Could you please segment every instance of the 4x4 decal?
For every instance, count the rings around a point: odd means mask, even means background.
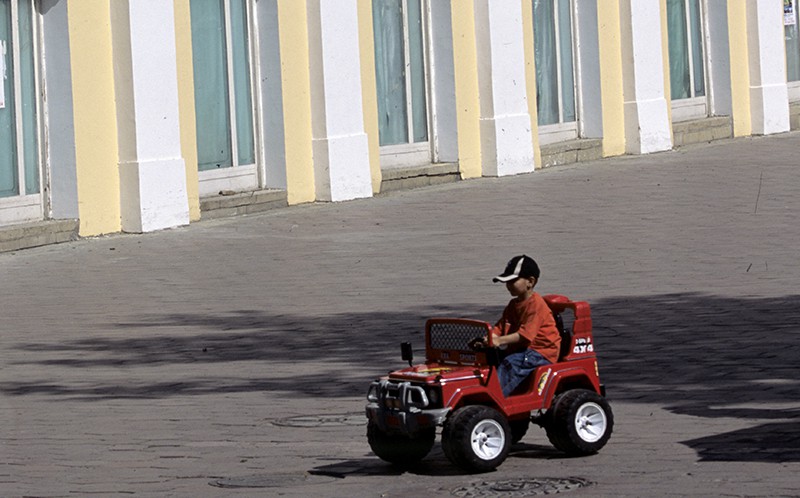
[[[587,338],[577,338],[575,341],[575,345],[573,349],[573,353],[578,354],[593,353],[594,349],[591,338],[585,337]]]

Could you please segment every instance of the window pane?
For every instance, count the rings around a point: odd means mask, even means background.
[[[705,95],[703,42],[699,6],[699,0],[690,0],[690,23],[692,31],[692,56],[693,64],[694,96],[703,96]]]
[[[427,117],[423,42],[421,0],[408,0],[407,5],[408,9],[407,18],[409,29],[410,74],[412,98],[413,128],[414,142],[423,142],[428,140],[427,125]]]
[[[553,0],[534,0],[533,4],[534,28],[534,47],[537,93],[538,125],[557,124],[559,120],[558,103],[558,86],[556,54],[556,41],[554,15]]]
[[[558,0],[558,8],[559,24],[558,28],[560,51],[561,77],[562,107],[562,122],[573,122],[576,120],[575,107],[575,93],[572,42],[572,34],[570,8],[571,0]]]
[[[378,113],[380,145],[408,143],[407,122],[403,16],[401,0],[373,0],[373,24],[375,43],[376,82],[378,103]]]
[[[787,81],[800,81],[800,39],[798,26],[797,22],[793,25],[789,25],[785,26],[786,51],[787,63]],[[794,16],[798,16],[796,12]]]
[[[235,93],[238,157],[238,164],[250,165],[255,163],[255,155],[252,110],[248,36],[245,0],[233,0],[230,4],[234,79]]]
[[[667,11],[669,54],[671,93],[671,99],[676,100],[690,97],[689,53],[687,44],[686,15],[684,0],[667,0]]]
[[[13,85],[14,77],[12,61],[13,50],[12,41],[10,1],[6,0],[0,0],[0,85],[3,85],[3,105],[0,109],[0,197],[6,197],[18,195],[18,175],[14,99],[14,89]]]
[[[24,0],[19,3],[20,45],[21,67],[21,75],[22,109],[24,149],[25,183],[26,194],[39,193],[38,141],[36,119],[36,101],[32,23],[32,11],[31,0]]]
[[[200,171],[232,166],[228,101],[227,64],[225,45],[225,32],[222,0],[192,0],[190,6],[191,14],[193,56],[198,157],[198,167]]]

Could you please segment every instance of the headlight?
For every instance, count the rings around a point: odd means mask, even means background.
[[[379,396],[380,385],[377,381],[370,384],[367,395],[367,401],[373,403],[378,402]]]
[[[431,406],[440,406],[441,400],[441,394],[439,386],[428,386],[425,390],[430,402]]]

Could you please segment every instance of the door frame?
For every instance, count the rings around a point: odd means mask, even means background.
[[[8,43],[6,43],[6,58],[10,55],[11,69],[13,73],[13,96],[5,95],[7,103],[9,97],[13,97],[16,156],[17,186],[20,193],[15,196],[0,198],[0,225],[34,221],[43,219],[47,202],[45,192],[49,191],[45,167],[46,154],[44,150],[46,128],[44,124],[43,106],[44,91],[41,79],[43,69],[41,54],[42,39],[41,17],[36,10],[35,2],[31,1],[31,28],[33,68],[36,156],[35,160],[39,178],[38,193],[27,194],[25,163],[23,107],[19,20],[19,0],[12,0],[9,2],[11,15],[11,50],[8,54]]]
[[[419,166],[438,162],[438,156],[435,137],[436,115],[435,109],[436,100],[433,85],[435,66],[435,59],[431,43],[433,39],[431,6],[429,0],[420,0],[420,6],[422,42],[423,72],[424,81],[427,137],[426,141],[380,146],[380,169],[387,169]],[[413,103],[410,76],[406,75],[406,128],[409,139],[413,141]],[[404,60],[410,66],[410,47],[408,17],[408,0],[401,0],[403,15],[403,32]]]
[[[236,117],[236,94],[234,82],[231,9],[228,0],[223,0],[225,36],[226,76],[229,90],[227,102],[228,114],[230,119],[229,136],[231,144],[231,156],[233,164],[229,167],[203,171],[198,171],[199,197],[205,197],[219,195],[223,193],[250,191],[265,188],[266,176],[263,146],[261,135],[261,98],[258,85],[260,70],[260,60],[258,48],[258,30],[257,17],[252,0],[244,0],[245,14],[245,29],[247,29],[248,71],[248,86],[251,98],[250,112],[253,130],[254,164],[238,164],[238,141]]]

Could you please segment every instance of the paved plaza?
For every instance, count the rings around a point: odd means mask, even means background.
[[[0,255],[0,496],[229,496],[364,497],[531,496],[521,479],[580,483],[565,496],[800,496],[800,368],[800,132],[777,136],[723,141],[646,156],[632,156],[546,169],[518,177],[472,180],[343,203],[296,206],[257,215],[201,222],[188,227],[149,234],[102,237]],[[542,430],[533,427],[497,472],[467,476],[449,464],[438,443],[420,467],[400,472],[373,456],[365,439],[364,394],[371,379],[400,366],[399,342],[411,340],[422,357],[424,320],[431,316],[457,316],[495,320],[509,298],[504,288],[490,281],[511,256],[524,252],[536,258],[543,270],[538,292],[556,293],[591,302],[600,369],[617,422],[611,440],[599,455],[568,460],[551,448]]]

